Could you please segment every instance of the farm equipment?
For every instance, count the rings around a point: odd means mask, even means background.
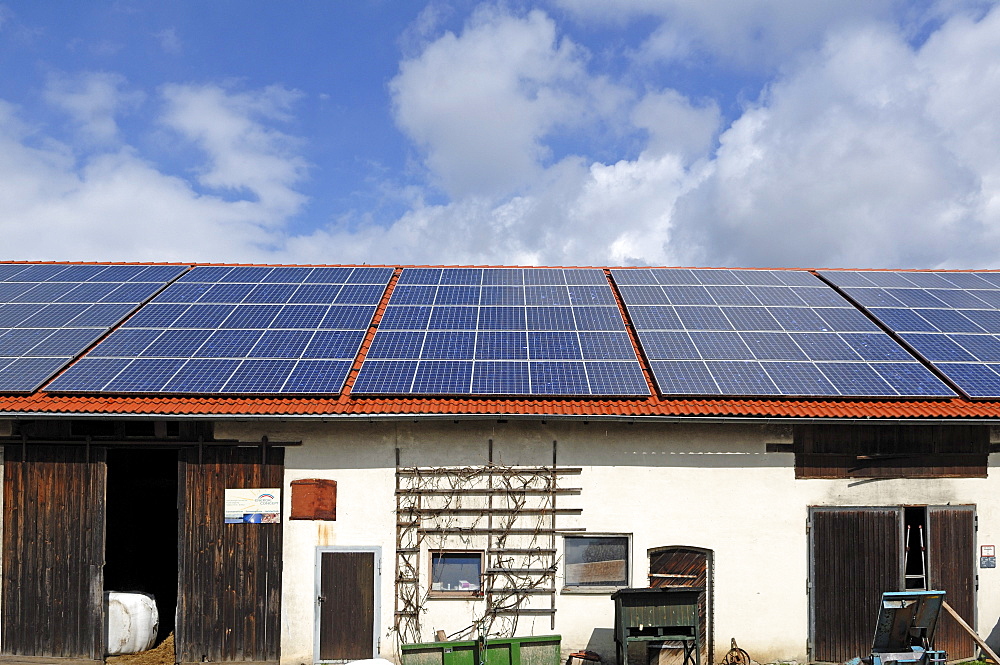
[[[945,591],[923,591],[883,592],[872,648],[871,665],[887,665],[891,663],[922,665],[934,665],[946,663],[946,652],[934,649],[934,635],[939,614],[944,601]]]

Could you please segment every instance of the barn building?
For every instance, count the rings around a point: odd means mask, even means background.
[[[943,589],[950,604],[992,644],[1000,640],[1000,588],[993,545],[1000,539],[996,462],[1000,417],[1000,272],[922,271],[0,263],[0,437],[3,455],[0,662],[92,664],[106,657],[105,593],[134,590],[155,595],[163,636],[175,633],[175,662],[316,663],[399,656],[402,644],[461,638],[560,635],[563,652],[589,649],[615,661],[613,592],[623,587],[697,587],[703,662],[719,662],[733,638],[758,661],[841,662],[869,650],[879,594],[892,589]],[[973,658],[977,647],[956,625],[942,618],[936,643],[954,660]],[[649,642],[642,656],[661,664],[677,661],[677,644]]]

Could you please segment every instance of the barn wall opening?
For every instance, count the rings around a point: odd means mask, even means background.
[[[154,595],[159,616],[158,644],[174,630],[178,579],[178,451],[173,449],[151,448],[113,448],[107,451],[106,545],[104,575],[105,591],[139,592]]]
[[[810,552],[810,582],[811,662],[842,663],[871,648],[882,592],[893,591],[931,589],[944,591],[949,604],[971,624],[975,623],[977,578],[974,566],[976,530],[975,505],[930,506],[811,507],[808,532]],[[949,662],[968,660],[976,655],[976,645],[955,621],[946,620],[940,623],[934,639],[935,648],[947,651]]]
[[[927,535],[926,531],[927,509],[923,506],[908,506],[903,509],[904,523],[904,558],[905,590],[928,590],[927,563]]]

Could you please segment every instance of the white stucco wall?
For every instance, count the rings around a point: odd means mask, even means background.
[[[302,440],[303,445],[286,449],[285,504],[288,515],[290,481],[301,478],[331,478],[339,484],[336,522],[285,521],[282,639],[282,663],[312,663],[314,651],[316,547],[321,546],[379,546],[382,553],[379,626],[383,657],[394,658],[394,645],[388,631],[393,625],[395,542],[395,448],[400,448],[402,466],[478,465],[487,461],[488,439],[494,441],[494,459],[506,465],[551,464],[552,442],[558,441],[558,465],[584,468],[580,476],[568,476],[564,485],[582,487],[581,495],[559,498],[559,506],[583,508],[581,516],[559,516],[560,528],[583,527],[590,533],[631,533],[631,586],[647,586],[647,549],[675,544],[710,548],[715,555],[715,663],[726,653],[731,636],[759,662],[806,658],[808,631],[808,548],[806,526],[809,506],[850,506],[976,504],[979,521],[978,544],[995,544],[1000,538],[1000,516],[994,499],[1000,491],[1000,476],[992,461],[989,479],[877,480],[795,480],[792,453],[765,453],[765,443],[790,441],[787,428],[725,424],[636,424],[584,422],[413,421],[366,423],[231,423],[217,428],[217,436],[254,440],[266,433],[272,441]],[[555,631],[546,617],[528,617],[519,622],[519,634],[561,634],[564,651],[592,648],[613,662],[613,604],[607,595],[558,593]],[[456,631],[471,623],[472,602],[429,599],[423,620],[424,638],[431,642],[434,630]],[[983,569],[978,594],[979,632],[989,636],[1000,615],[1000,571]]]

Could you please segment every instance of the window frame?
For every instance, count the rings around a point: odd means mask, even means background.
[[[485,583],[485,554],[484,550],[462,549],[452,549],[430,549],[427,556],[428,574],[428,598],[436,598],[440,599],[455,598],[469,599],[483,596]],[[471,557],[477,557],[479,562],[478,588],[465,590],[459,589],[434,589],[434,571],[435,557],[448,555],[463,555]]]
[[[615,533],[611,532],[593,533],[588,532],[584,534],[563,534],[563,569],[561,594],[601,594],[606,595],[620,589],[630,587],[634,567],[632,563],[633,549],[632,541],[633,537],[631,533]],[[593,539],[597,538],[617,538],[624,539],[626,548],[625,560],[625,573],[623,582],[619,584],[601,584],[585,585],[568,583],[567,578],[568,567],[570,564],[567,557],[567,543],[572,540]]]

